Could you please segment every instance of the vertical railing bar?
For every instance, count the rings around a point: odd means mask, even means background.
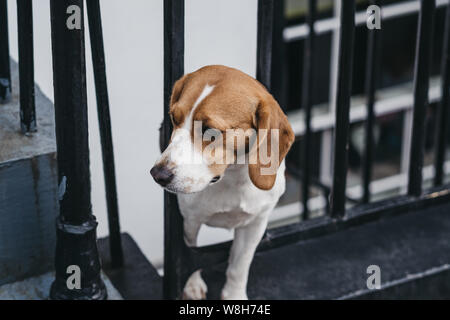
[[[341,17],[339,59],[336,104],[336,119],[333,168],[333,181],[331,197],[331,215],[334,217],[345,215],[347,173],[349,130],[349,119],[350,103],[352,83],[352,71],[354,42],[355,26],[355,0],[343,0],[341,6]]]
[[[7,4],[7,0],[0,0],[0,103],[7,102],[11,95],[11,76],[10,65],[9,46],[8,23]]]
[[[111,262],[113,268],[121,267],[123,264],[123,250],[122,250],[117,193],[114,153],[108,92],[107,84],[105,56],[103,40],[102,23],[100,5],[99,0],[86,0],[90,35],[93,66],[96,92],[98,116],[101,142],[105,187],[108,213],[109,235]]]
[[[302,93],[303,99],[302,104],[305,111],[305,131],[302,156],[303,154],[303,169],[304,175],[303,179],[302,194],[304,219],[308,219],[309,217],[308,203],[309,195],[311,168],[311,150],[312,146],[311,135],[311,117],[313,98],[314,65],[315,61],[314,56],[315,40],[316,34],[314,28],[314,24],[316,19],[317,5],[315,0],[309,0],[308,3],[309,13],[307,18],[307,22],[310,32],[305,42],[304,59],[303,70],[304,68],[303,79],[303,86]]]
[[[100,275],[101,267],[96,241],[96,233],[97,223],[95,217],[92,213],[89,156],[88,121],[84,29],[84,9],[83,0],[50,0],[51,17],[55,118],[59,188],[59,208],[60,212],[56,225],[57,235],[55,259],[55,280],[52,285],[50,295],[51,299],[106,299],[107,295],[106,289]],[[81,289],[71,288],[67,285],[68,277],[78,269],[81,274]],[[70,23],[68,11],[76,18]]]
[[[33,19],[32,0],[17,0],[18,30],[19,65],[20,99],[20,117],[22,133],[27,134],[37,131],[36,122],[35,95],[34,78],[34,66],[33,33]]]
[[[428,101],[429,81],[433,40],[434,19],[436,6],[434,0],[421,0],[421,8],[419,18],[418,32],[416,48],[415,76],[414,79],[414,98],[413,119],[412,140],[410,156],[408,194],[414,196],[419,196],[422,192],[422,172],[425,144],[426,124]]]
[[[270,91],[271,89],[271,77],[272,55],[273,28],[274,8],[274,0],[258,0],[257,24],[258,22],[257,31],[257,55],[256,78],[259,81]]]
[[[274,1],[273,29],[272,44],[272,56],[271,79],[271,89],[272,93],[284,111],[286,107],[286,98],[285,70],[286,44],[283,37],[283,31],[286,24],[284,15],[285,13],[285,1]]]
[[[257,44],[256,67],[256,79],[264,85],[269,92],[271,91],[272,69],[273,60],[272,59],[274,27],[274,0],[258,0],[257,11]]]
[[[329,112],[334,116],[336,112],[336,103],[339,59],[340,33],[340,28],[334,28],[332,32],[330,67],[329,101]],[[334,151],[332,146],[334,135],[334,130],[325,130],[321,135],[321,148],[320,152],[321,156],[320,163],[320,181],[325,184],[332,185],[332,160],[334,156]],[[333,4],[333,19],[340,19],[342,6],[342,0],[335,0]],[[327,209],[331,206],[327,205]],[[330,212],[328,209],[326,212]]]
[[[176,80],[182,77],[184,73],[184,8],[185,4],[184,0],[164,0],[164,119],[162,131],[164,138],[164,149],[168,144],[171,136],[172,126],[169,114],[169,106],[172,88]],[[165,299],[175,299],[180,298],[182,287],[183,250],[184,241],[183,230],[183,220],[180,213],[176,195],[166,192],[164,194],[164,270],[163,293]]]
[[[450,6],[447,6],[446,12],[445,29],[444,33],[441,69],[442,81],[441,79],[442,99],[438,105],[437,116],[436,138],[435,157],[435,170],[434,185],[438,186],[443,184],[445,155],[446,149],[448,130],[448,123],[450,103]]]
[[[374,28],[374,29],[368,31],[367,54],[365,88],[367,103],[367,119],[365,129],[365,145],[363,167],[362,173],[363,191],[363,197],[362,202],[367,204],[370,200],[370,184],[372,175],[374,140],[374,133],[373,133],[375,122],[376,121],[374,111],[375,97],[380,70],[381,33],[381,29]],[[381,5],[381,0],[371,0],[370,4],[380,7]]]

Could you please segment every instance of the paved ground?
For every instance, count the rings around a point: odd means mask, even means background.
[[[48,293],[49,293],[51,284],[54,278],[53,273],[51,272],[35,277],[26,279],[22,281],[0,286],[0,300],[44,300],[48,299]],[[104,281],[107,288],[109,300],[122,300],[120,293],[116,290],[106,275],[102,274],[103,281]]]
[[[321,236],[302,240],[285,246],[264,251],[257,252],[252,263],[248,284],[248,294],[250,299],[255,300],[275,299],[279,300],[304,299],[343,299],[354,298],[377,299],[450,299],[450,244],[448,235],[450,231],[450,203],[429,206],[425,209],[407,209],[407,213],[385,218]],[[203,268],[202,275],[208,287],[208,298],[213,299],[220,297],[220,291],[224,283],[226,263]],[[369,275],[367,268],[372,265],[379,266],[381,290],[371,290],[366,286]]]

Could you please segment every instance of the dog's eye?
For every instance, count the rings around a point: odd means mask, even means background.
[[[205,125],[203,125],[202,128],[202,133],[205,134],[205,132],[211,129],[209,126]]]

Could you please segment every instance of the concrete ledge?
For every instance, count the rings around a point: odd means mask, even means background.
[[[23,135],[20,130],[20,112],[19,95],[18,72],[18,64],[11,59],[12,95],[10,101],[5,104],[0,104],[0,163],[7,162],[20,159],[31,158],[35,156],[56,152],[54,109],[53,103],[47,98],[37,85],[35,91],[36,107],[37,127],[38,131],[28,136]]]
[[[123,298],[127,300],[158,300],[162,299],[162,278],[154,267],[146,258],[129,234],[123,233],[121,237],[124,255],[124,266],[121,268],[112,268],[110,264],[109,238],[98,239],[98,247],[102,262],[102,266],[103,270],[120,293]]]
[[[55,220],[58,213],[57,196],[57,187],[56,160],[53,153],[26,159],[0,164],[0,285],[19,280],[48,271],[53,266],[56,234],[55,229]]]
[[[49,99],[44,96],[40,90],[36,87],[36,100],[38,132],[29,136],[23,135],[20,131],[17,63],[11,62],[12,72],[13,94],[8,104],[0,104],[0,285],[20,280],[49,271],[54,266],[55,234],[55,219],[58,213],[57,194],[57,175],[54,115],[53,105]]]
[[[250,300],[257,300],[362,299],[450,299],[450,207],[450,203],[446,203],[369,223],[331,234],[297,242],[286,246],[257,253],[252,264],[249,278],[248,293]],[[109,247],[107,238],[99,240],[99,249],[103,264],[103,269],[124,299],[162,299],[162,278],[144,256],[129,235],[123,233],[122,240],[125,256],[125,267],[112,270],[109,265]],[[203,269],[202,273],[208,288],[208,299],[220,299],[220,292],[225,280],[226,262]],[[378,265],[381,270],[381,288],[377,290],[367,289],[367,267],[371,265]]]
[[[332,234],[303,241],[290,245],[257,253],[252,265],[249,278],[248,293],[250,299],[278,299],[282,300],[299,299],[450,299],[450,243],[449,239],[450,229],[450,203],[424,209],[412,211],[405,214],[358,226]],[[221,264],[204,270],[203,275],[208,287],[209,298],[216,299],[220,297],[220,291],[225,279],[224,272],[227,264]],[[381,290],[369,290],[366,285],[368,277],[367,268],[371,265],[378,265],[381,270]]]

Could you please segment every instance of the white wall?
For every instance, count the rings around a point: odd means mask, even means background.
[[[159,153],[158,142],[158,128],[163,116],[163,0],[101,0],[104,30],[108,82],[110,96],[121,224],[122,230],[130,233],[147,256],[154,264],[161,264],[163,256],[163,192],[153,181],[149,172]],[[202,66],[210,64],[222,64],[235,67],[254,76],[256,51],[256,0],[187,0],[186,5],[186,72],[193,71]],[[87,67],[93,210],[99,221],[98,236],[107,236],[107,224],[101,156],[89,42],[87,34]],[[35,59],[35,71],[36,81],[43,91],[53,100],[53,93],[49,5],[49,0],[34,1]],[[8,0],[11,56],[17,60],[16,0]],[[230,237],[228,233],[215,229],[209,229],[201,234],[201,243]]]

